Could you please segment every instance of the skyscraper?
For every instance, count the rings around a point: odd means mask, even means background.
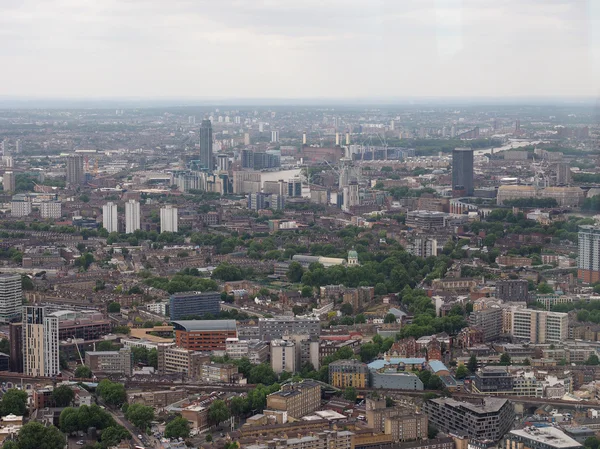
[[[35,306],[25,306],[23,309],[23,370],[25,375],[52,377],[60,373],[59,358],[59,330],[58,317],[47,315],[45,307]]]
[[[83,165],[84,161],[82,156],[78,154],[69,155],[67,159],[67,176],[66,178],[67,184],[74,185],[79,185],[83,183],[84,179],[84,167]]]
[[[473,194],[474,189],[473,176],[473,150],[469,148],[454,148],[452,155],[452,190],[458,190],[465,191],[465,194],[469,196]]]
[[[126,233],[128,234],[140,229],[140,203],[132,199],[125,203],[125,209]]]
[[[114,232],[118,232],[118,215],[117,204],[109,202],[103,206],[103,226],[109,233]]]
[[[272,131],[271,132],[271,142],[274,143],[279,142],[279,131],[274,130]]]
[[[203,120],[201,124],[199,132],[200,142],[200,164],[202,168],[209,170],[213,170],[214,166],[213,155],[212,125],[210,120]]]
[[[594,283],[600,280],[600,227],[588,225],[579,226],[578,243],[578,276],[581,281],[588,283]]]
[[[13,171],[7,171],[4,173],[3,180],[3,188],[5,192],[14,192],[16,188],[16,179]]]
[[[229,167],[229,158],[227,154],[219,154],[217,157],[217,165],[218,171],[222,171],[224,172],[228,171]]]
[[[7,323],[12,319],[20,315],[22,306],[22,283],[21,276],[17,274],[0,274],[0,322]]]
[[[166,232],[171,232],[175,233],[178,232],[178,209],[171,205],[167,205],[160,209],[160,217],[161,233]]]

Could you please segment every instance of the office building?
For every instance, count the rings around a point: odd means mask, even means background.
[[[13,171],[6,171],[3,176],[3,190],[6,192],[15,192],[16,188],[16,177]]]
[[[160,209],[160,219],[161,233],[166,232],[170,232],[174,233],[178,232],[178,209],[170,205],[166,205]]]
[[[239,379],[243,379],[243,374],[238,373],[238,368],[236,364],[217,363],[212,362],[201,365],[200,371],[200,378],[203,382],[212,384],[213,383],[235,383]]]
[[[277,316],[273,318],[259,318],[259,338],[264,341],[269,341],[273,339],[281,339],[286,335],[307,335],[311,337],[320,335],[321,329],[319,318],[309,317]]]
[[[286,193],[288,197],[302,197],[302,180],[300,179],[295,178],[290,180],[287,183],[287,193]]]
[[[571,171],[569,162],[560,162],[555,165],[556,169],[556,185],[567,185],[572,182]]]
[[[67,171],[66,180],[68,185],[82,185],[85,179],[84,166],[84,161],[83,156],[77,154],[67,156]]]
[[[241,158],[242,168],[247,169],[260,170],[280,167],[281,164],[279,155],[265,152],[257,152],[250,150],[246,149],[241,151]]]
[[[524,279],[509,280],[500,280],[496,282],[496,287],[495,296],[503,301],[512,302],[525,302],[529,299],[528,286],[528,281]]]
[[[474,311],[469,315],[469,323],[471,326],[479,328],[483,333],[484,341],[493,341],[499,338],[502,331],[502,322],[503,312],[501,308],[495,307],[497,308],[491,308]]]
[[[10,371],[21,373],[23,372],[23,325],[21,321],[17,323],[9,323],[9,330],[10,356],[9,364],[10,366]]]
[[[369,370],[366,364],[354,359],[342,360],[335,361],[329,364],[329,381],[332,386],[344,389],[348,387],[361,388],[365,388],[369,386]]]
[[[594,283],[600,281],[600,227],[586,225],[579,227],[578,240],[578,278],[585,283]]]
[[[184,373],[189,378],[196,379],[200,378],[202,365],[210,362],[210,353],[196,351],[178,347],[170,343],[166,344],[161,343],[157,345],[158,374]]]
[[[278,339],[270,341],[271,357],[271,366],[274,372],[278,374],[282,373],[284,371],[290,373],[294,373],[300,369],[296,362],[296,346],[293,341]]]
[[[408,249],[410,253],[416,256],[426,258],[431,256],[436,257],[438,253],[437,239],[433,238],[427,238],[423,237],[421,238],[416,238],[413,243]]]
[[[510,311],[511,329],[511,335],[516,339],[533,344],[560,343],[568,338],[568,313],[563,313],[521,308],[512,308]]]
[[[188,292],[184,293],[177,293],[170,296],[169,308],[169,312],[171,320],[199,319],[207,314],[212,314],[214,317],[220,313],[220,304],[221,298],[218,292]]]
[[[528,426],[521,429],[512,430],[505,435],[499,447],[502,449],[577,449],[585,447],[574,439],[569,436],[560,429],[556,427],[549,426],[541,427]]]
[[[480,441],[499,441],[512,427],[515,413],[512,405],[508,400],[490,397],[486,397],[474,402],[462,402],[449,398],[441,398],[428,400],[423,405],[423,410],[428,416],[429,422],[442,432],[468,436],[471,440]]]
[[[118,212],[117,203],[109,202],[102,207],[103,213],[103,227],[110,233],[114,232],[118,232]]]
[[[445,228],[450,217],[447,213],[435,211],[415,210],[416,211],[411,211],[406,214],[406,226],[413,228],[418,228],[422,230],[432,230]]]
[[[199,132],[199,136],[200,140],[199,144],[200,148],[200,153],[199,158],[201,167],[207,170],[212,171],[214,167],[213,156],[213,146],[212,125],[210,120],[203,120],[200,127]],[[176,232],[175,230],[170,232]]]
[[[218,154],[217,157],[217,167],[218,171],[225,172],[229,171],[229,159],[228,155],[224,154]]]
[[[267,209],[280,210],[284,208],[285,204],[284,197],[276,194],[268,194],[257,192],[259,193],[252,193],[248,195],[247,204],[248,208],[255,211]]]
[[[59,374],[60,370],[59,361],[59,333],[58,318],[51,316],[47,316],[45,307],[33,306],[23,306],[23,371],[25,375],[51,377]]]
[[[316,382],[309,380],[305,380],[299,383],[292,383],[283,385],[280,391],[271,394],[267,396],[267,409],[272,410],[286,411],[291,418],[300,418],[319,409],[321,405],[321,386]]]
[[[54,312],[48,313],[48,316],[57,317],[59,325],[59,340],[63,341],[74,338],[81,339],[85,341],[97,340],[111,333],[111,321],[103,316],[102,312],[95,310],[81,310],[77,311],[67,310],[59,310]]]
[[[506,367],[486,366],[476,372],[473,382],[473,389],[481,393],[495,394],[500,393],[510,393],[512,394],[514,386],[514,376],[510,373]]]
[[[272,131],[271,132],[271,141],[272,143],[276,143],[279,142],[279,131],[274,130]]]
[[[62,203],[59,201],[44,201],[40,203],[40,214],[41,218],[46,218],[57,219],[62,217]]]
[[[22,282],[21,275],[17,274],[0,274],[0,322],[5,324],[9,322],[13,319],[20,316],[22,311],[22,304],[23,300],[22,295]]]
[[[474,191],[473,172],[473,150],[469,148],[455,148],[452,153],[452,190],[456,191],[463,192],[462,196],[472,196]]]
[[[32,211],[32,206],[31,202],[26,199],[13,199],[11,202],[11,216],[16,217],[21,217],[28,216]]]
[[[244,194],[257,193],[261,191],[261,172],[239,171],[233,171],[233,194]]]
[[[235,320],[180,320],[173,322],[176,344],[179,347],[196,351],[211,351],[220,350],[224,351],[226,348],[226,340],[229,338],[237,338],[237,329]]]
[[[140,229],[140,203],[132,199],[125,203],[125,232],[128,234],[132,233]]]
[[[91,369],[92,373],[113,374],[119,374],[128,376],[132,376],[133,364],[133,356],[132,351],[128,348],[123,348],[118,351],[86,351],[85,356],[85,365]]]
[[[229,358],[235,360],[235,359],[248,358],[252,364],[259,364],[265,362],[270,356],[270,345],[258,339],[245,340],[241,340],[238,338],[228,338],[226,341],[226,353]]]

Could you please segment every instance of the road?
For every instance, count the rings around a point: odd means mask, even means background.
[[[138,434],[141,432],[135,427],[125,418],[123,413],[119,410],[114,410],[107,407],[106,406],[105,410],[112,415],[116,422],[124,427],[131,433],[134,443],[142,447],[147,447],[150,443],[146,441],[143,441],[147,439],[142,433],[143,439],[138,438]]]

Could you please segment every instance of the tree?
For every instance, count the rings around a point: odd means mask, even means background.
[[[599,449],[600,445],[600,440],[596,437],[590,437],[586,439],[584,443],[584,447],[588,449]]]
[[[32,421],[22,426],[17,439],[18,449],[63,449],[66,444],[66,438],[56,427],[52,426],[46,427],[40,423]]]
[[[511,364],[511,358],[509,354],[505,352],[500,356],[500,363],[501,365],[505,365],[507,366]]]
[[[387,395],[385,399],[386,403],[386,408],[389,408],[394,406],[395,405],[395,401],[390,397],[388,396]]]
[[[92,372],[90,368],[84,365],[79,365],[76,369],[73,375],[77,378],[83,378],[87,379],[92,378]]]
[[[340,309],[341,313],[346,316],[352,316],[354,312],[352,305],[349,303],[343,303]]]
[[[232,415],[238,417],[242,416],[245,412],[247,405],[247,401],[245,398],[238,396],[234,396],[230,401],[230,408]]]
[[[599,357],[595,354],[591,354],[585,363],[587,365],[591,365],[596,366],[600,364],[600,362]]]
[[[101,342],[97,344],[96,349],[98,351],[113,351],[119,349],[112,342],[108,341],[101,341]]]
[[[344,399],[354,402],[356,401],[357,397],[357,392],[355,388],[353,387],[348,387],[344,389],[343,395]]]
[[[124,385],[119,383],[113,382],[107,379],[103,379],[98,385],[96,391],[105,402],[111,405],[120,406],[126,402],[127,396]]]
[[[158,367],[158,360],[157,349],[153,348],[148,351],[148,357],[147,361],[148,365],[154,367],[156,370]]]
[[[126,418],[137,427],[142,430],[147,429],[154,418],[154,411],[153,407],[147,406],[140,404],[136,403],[129,406],[125,415]]]
[[[119,303],[115,302],[111,302],[108,306],[108,313],[119,313],[121,308]]]
[[[530,358],[525,358],[523,362],[523,365],[528,366],[532,365],[531,364],[530,360],[528,359]]]
[[[10,344],[8,339],[6,338],[2,338],[0,341],[0,352],[5,354],[10,355]]]
[[[389,313],[387,314],[386,314],[384,319],[384,323],[388,324],[389,323],[395,323],[396,321],[396,317],[394,314],[390,313]]]
[[[27,400],[28,396],[26,392],[18,389],[12,388],[14,389],[10,389],[3,395],[1,404],[1,412],[4,417],[4,415],[13,414],[19,416],[23,416],[27,411]]]
[[[123,440],[131,438],[131,435],[124,426],[116,425],[107,428],[102,431],[101,438],[102,445],[105,447],[112,447],[116,446]]]
[[[361,345],[360,352],[360,356],[361,360],[365,363],[371,362],[379,353],[379,345],[372,343],[365,343]]]
[[[248,382],[251,384],[258,384],[269,385],[274,384],[277,380],[277,376],[273,370],[270,364],[266,363],[262,363],[253,367],[250,371]]]
[[[210,443],[211,442],[213,441],[213,438],[211,434],[207,434],[205,438],[205,441]]]
[[[458,379],[463,379],[468,376],[469,372],[467,368],[464,364],[460,364],[457,368],[456,370],[455,377]]]
[[[543,282],[538,285],[537,289],[539,294],[550,294],[554,292],[553,288],[545,282]]]
[[[355,323],[358,324],[362,324],[366,323],[366,318],[364,314],[360,313],[361,314],[356,315],[355,319]]]
[[[468,362],[467,365],[468,370],[472,373],[474,373],[477,371],[478,363],[477,359],[474,353],[470,357]]]
[[[229,419],[230,415],[229,409],[226,404],[223,400],[215,400],[210,406],[208,412],[208,417],[209,421],[216,425],[220,423]]]
[[[313,288],[310,286],[306,285],[302,287],[301,292],[302,297],[309,298],[313,296]]]
[[[164,434],[166,438],[185,438],[189,437],[190,431],[189,423],[187,419],[181,417],[177,417],[166,425]]]
[[[430,423],[428,426],[428,439],[435,439],[438,433],[438,429],[432,424]]]
[[[295,283],[299,283],[301,280],[304,273],[304,269],[300,263],[296,262],[291,262],[288,268],[286,275],[289,281]]]
[[[53,390],[52,395],[54,402],[57,407],[65,407],[71,404],[74,399],[75,395],[72,389],[66,385],[61,385]]]
[[[221,280],[225,282],[229,282],[233,281],[242,280],[243,276],[241,270],[236,266],[226,263],[222,263],[213,270],[212,275],[213,278]]]

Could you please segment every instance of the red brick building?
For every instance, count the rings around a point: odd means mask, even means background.
[[[237,329],[235,320],[181,320],[172,322],[174,328],[176,344],[179,347],[196,351],[201,351],[226,350],[225,342],[227,338],[237,338]]]

